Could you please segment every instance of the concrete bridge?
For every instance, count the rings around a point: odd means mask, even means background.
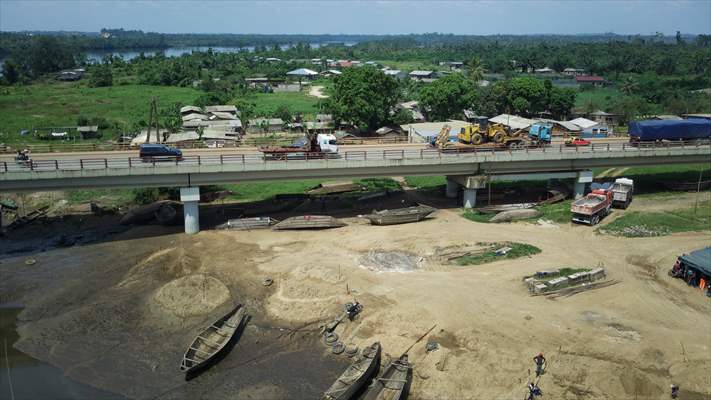
[[[276,161],[264,160],[260,153],[186,156],[182,161],[144,162],[139,158],[121,157],[81,159],[41,160],[26,168],[9,162],[0,162],[0,192],[44,191],[88,188],[181,186],[181,199],[185,204],[186,222],[195,220],[190,229],[186,224],[186,231],[197,231],[197,203],[200,185],[266,180],[321,179],[389,176],[444,175],[448,177],[447,196],[457,196],[461,187],[464,192],[464,207],[472,207],[476,200],[476,190],[485,187],[486,182],[496,180],[524,180],[560,178],[576,178],[576,195],[581,195],[585,184],[592,181],[591,168],[636,166],[707,162],[711,161],[711,144],[670,144],[635,147],[625,143],[598,143],[585,147],[573,147],[557,146],[509,151],[445,152],[434,149],[395,149],[346,151],[333,158],[317,159],[306,159],[299,157]]]

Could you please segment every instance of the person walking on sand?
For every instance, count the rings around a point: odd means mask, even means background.
[[[535,384],[533,382],[529,382],[528,387],[529,394],[528,395],[527,400],[535,400],[536,397],[541,396],[543,395],[542,390]]]
[[[679,386],[674,384],[671,384],[671,397],[672,399],[676,399],[678,398],[679,390]]]
[[[536,375],[537,377],[543,374],[545,367],[546,360],[542,352],[541,351],[538,355],[533,358],[533,359],[536,364]]]

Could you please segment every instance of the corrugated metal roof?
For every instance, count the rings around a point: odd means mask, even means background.
[[[233,140],[233,141],[238,139],[238,137],[229,133],[231,132],[221,131],[206,130],[202,133],[202,138],[208,140]]]
[[[444,125],[449,125],[451,128],[450,135],[456,135],[463,127],[471,125],[470,123],[466,121],[451,120],[447,122],[430,122],[416,123],[401,125],[402,129],[407,132],[411,132],[423,138],[437,137]]]
[[[185,106],[180,109],[180,113],[183,114],[190,112],[202,113],[202,109],[199,107],[190,105],[186,105],[188,106]]]
[[[205,108],[205,112],[215,112],[213,111],[222,112],[231,112],[236,114],[237,110],[236,106],[232,105],[214,105],[212,106],[206,106]]]
[[[182,116],[182,120],[183,122],[187,121],[198,120],[206,120],[208,119],[207,115],[199,113],[189,113],[191,114],[184,115]]]
[[[187,131],[189,132],[174,133],[170,134],[164,143],[176,143],[188,141],[194,141],[199,139],[198,133],[193,131]]]
[[[410,76],[429,76],[433,74],[434,73],[433,71],[419,70],[414,70],[409,73]]]
[[[559,125],[565,129],[572,132],[577,132],[582,130],[582,128],[578,125],[577,125],[570,121],[561,121],[550,119],[546,119],[540,118],[542,119],[538,119],[538,121]]]
[[[92,126],[81,126],[77,127],[77,131],[80,132],[97,132],[98,130],[98,126],[96,125]]]
[[[215,118],[211,117],[210,119],[212,120],[216,119],[229,120],[234,120],[238,119],[235,114],[227,112],[214,111],[209,113]]]
[[[572,123],[584,129],[586,129],[597,125],[600,123],[584,118],[580,117],[567,122]]]
[[[284,123],[282,119],[278,118],[269,118],[271,119],[263,118],[259,118],[255,119],[249,120],[249,124],[250,126],[261,125],[261,124],[266,122],[268,125],[273,126],[277,125],[280,126]]]
[[[286,73],[287,75],[300,76],[311,76],[318,75],[318,72],[305,68],[298,68],[300,69],[293,70]]]
[[[514,115],[504,114],[500,115],[489,119],[490,122],[497,123],[507,126],[511,127],[513,129],[523,129],[527,128],[536,121],[522,117]]]

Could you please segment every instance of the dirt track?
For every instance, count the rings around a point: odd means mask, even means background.
[[[189,340],[190,332],[205,322],[205,318],[180,319],[152,297],[169,282],[188,275],[201,274],[217,278],[268,318],[296,328],[334,317],[345,303],[356,298],[366,307],[359,319],[336,329],[345,342],[363,346],[380,340],[386,353],[396,357],[436,322],[431,338],[439,342],[441,349],[426,355],[422,342],[410,352],[416,368],[411,399],[522,399],[534,355],[543,350],[551,365],[539,384],[548,399],[667,399],[670,382],[681,384],[683,399],[711,399],[711,327],[709,298],[665,274],[678,254],[711,244],[709,233],[678,234],[666,237],[629,239],[595,235],[588,226],[518,224],[484,225],[465,220],[455,211],[440,210],[429,220],[415,224],[385,227],[368,226],[358,219],[348,219],[349,226],[333,230],[305,232],[203,232],[191,237],[176,235],[144,239],[124,237],[120,241],[55,251],[38,256],[38,264],[28,273],[22,259],[5,260],[0,267],[11,278],[0,286],[4,293],[28,292],[20,348],[77,373],[77,365],[64,356],[78,335],[89,338],[76,356],[85,367],[93,365],[88,356],[99,350],[112,354],[116,345],[127,358],[120,365],[138,365],[136,372],[151,377],[151,383],[131,387],[131,374],[110,377],[99,372],[89,375],[93,384],[138,397],[155,395],[176,382],[171,376],[175,354],[150,359],[151,341],[162,340],[178,343]],[[568,266],[591,267],[603,262],[610,278],[622,281],[617,285],[555,300],[529,296],[520,278],[537,270]],[[515,241],[533,244],[544,251],[534,257],[470,267],[440,265],[432,257],[440,247],[495,241]],[[361,256],[375,249],[404,251],[424,257],[421,270],[408,273],[379,273],[360,266]],[[299,396],[276,385],[244,389],[278,398]],[[59,256],[86,271],[82,274],[62,272],[55,260]],[[106,251],[126,260],[106,271]],[[61,330],[87,317],[91,323],[61,334]],[[276,283],[267,289],[259,284],[264,277],[272,277]],[[54,279],[62,275],[72,283],[62,288]],[[180,395],[211,395],[192,386],[192,390]],[[120,330],[113,338],[101,337],[111,327]],[[19,287],[30,277],[39,278],[29,287]],[[135,335],[128,337],[124,329],[136,329]],[[229,370],[218,377],[231,380]],[[59,270],[46,276],[48,266]],[[443,372],[435,366],[444,363]]]

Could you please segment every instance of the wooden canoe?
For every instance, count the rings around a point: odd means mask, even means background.
[[[235,335],[242,327],[243,322],[247,316],[244,307],[238,305],[237,307],[198,334],[185,353],[179,368],[188,375],[192,374],[207,367],[220,356],[225,354],[229,349],[229,345]]]
[[[421,205],[417,206],[397,209],[378,211],[376,211],[372,214],[364,216],[374,225],[390,225],[417,222],[422,220],[437,209],[427,206]]]
[[[321,229],[334,228],[346,226],[346,224],[339,220],[330,216],[310,215],[303,216],[297,216],[288,218],[273,226],[273,229],[277,230],[298,229]]]
[[[397,360],[387,366],[381,377],[377,378],[370,387],[363,398],[365,400],[406,400],[412,380],[412,365],[409,363],[407,354],[404,354]]]
[[[378,371],[380,365],[381,351],[381,346],[379,342],[375,342],[370,346],[363,349],[361,358],[350,365],[329,389],[323,395],[322,400],[348,400],[353,398]]]
[[[247,218],[231,219],[227,221],[227,222],[217,226],[216,229],[229,230],[241,230],[264,229],[268,228],[275,224],[280,222],[270,217],[253,217],[251,218]]]

